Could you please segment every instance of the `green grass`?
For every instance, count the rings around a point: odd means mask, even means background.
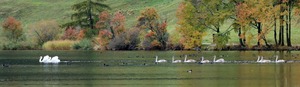
[[[29,25],[33,24],[42,20],[56,20],[60,24],[66,23],[71,21],[70,15],[75,11],[71,10],[71,5],[82,1],[84,0],[0,0],[0,23],[8,16],[13,16],[22,22],[25,31],[29,30]],[[109,5],[112,8],[110,12],[113,13],[118,10],[120,10],[125,13],[126,19],[126,25],[127,29],[135,25],[137,18],[140,14],[141,10],[143,10],[148,7],[152,7],[156,8],[159,14],[162,19],[167,19],[168,23],[168,29],[171,34],[175,33],[176,21],[177,23],[176,12],[179,3],[184,0],[106,0],[104,3]],[[297,33],[300,33],[299,26],[298,27],[294,19],[292,34],[292,44],[299,44],[300,40],[297,40],[300,35]],[[229,44],[238,43],[238,38],[236,33],[232,31],[230,35],[231,39],[230,38]],[[212,43],[212,33],[208,33],[203,42],[206,43]],[[268,40],[271,44],[274,43],[272,31],[268,36]],[[230,22],[226,22],[222,30],[226,29]],[[253,43],[256,44],[255,37],[254,37]],[[2,27],[0,27],[0,35],[2,31]],[[128,14],[131,10],[133,14]],[[257,30],[253,30],[254,33]],[[178,36],[177,34],[172,36]]]
[[[7,16],[12,16],[16,18],[21,21],[25,29],[28,28],[28,25],[32,24],[41,20],[53,20],[53,19],[57,21],[61,24],[66,23],[70,21],[70,15],[75,11],[71,10],[71,5],[83,1],[81,0],[1,0],[0,3],[0,19],[1,23]],[[120,10],[126,13],[125,15],[127,19],[126,26],[130,27],[137,23],[135,22],[139,14],[140,16],[140,11],[146,8],[147,7],[152,7],[156,8],[159,13],[161,17],[168,20],[170,26],[174,27],[176,23],[176,19],[175,15],[176,13],[176,9],[181,0],[144,0],[146,1],[138,0],[108,0],[103,3],[105,3],[109,5],[112,9],[111,8],[111,13],[116,12],[114,11]],[[134,14],[131,15],[127,14],[128,11],[133,11]]]

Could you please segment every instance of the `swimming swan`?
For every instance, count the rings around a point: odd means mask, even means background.
[[[172,58],[172,63],[180,63],[182,61],[180,60],[174,60],[174,55]]]
[[[222,58],[216,60],[216,56],[214,56],[214,58],[213,62],[218,63],[222,63],[226,61]]]
[[[187,55],[185,55],[185,59],[184,62],[189,63],[196,62],[196,60],[192,59],[188,59],[187,61]]]
[[[47,55],[43,57],[41,55],[39,61],[41,63],[51,63],[51,57],[50,57]]]
[[[51,62],[54,63],[59,63],[60,61],[58,56],[54,56],[53,58],[52,56]]]
[[[286,61],[284,60],[278,60],[278,56],[276,54],[276,58],[275,63],[284,63]]]
[[[166,62],[168,61],[163,59],[159,60],[158,61],[158,56],[156,56],[156,58],[155,62],[159,63]]]
[[[204,60],[204,57],[202,55],[200,63],[209,63],[211,61],[207,60]]]
[[[272,60],[267,60],[263,59],[263,56],[259,56],[262,58],[259,60],[259,63],[270,63],[271,61]]]
[[[43,57],[41,55],[39,61],[41,63],[59,63],[60,61],[58,57],[59,56],[55,56],[52,58],[49,56],[47,55]]]

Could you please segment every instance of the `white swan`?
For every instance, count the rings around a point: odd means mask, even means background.
[[[208,60],[204,60],[204,57],[202,56],[200,63],[209,63],[211,61]]]
[[[222,58],[216,60],[216,56],[214,56],[213,62],[218,63],[222,63],[226,61]]]
[[[260,63],[270,63],[271,61],[272,60],[267,60],[263,59],[263,56],[261,56],[261,58],[259,62]]]
[[[54,56],[53,58],[52,56],[51,62],[54,63],[59,63],[60,61],[58,56]]]
[[[180,63],[182,61],[180,60],[174,60],[174,55],[172,58],[172,63]]]
[[[51,63],[51,57],[50,57],[47,55],[43,57],[41,55],[39,61],[41,63]]]
[[[261,61],[260,62],[260,57],[259,55],[256,62],[260,63]]]
[[[166,62],[168,61],[163,59],[159,60],[158,61],[158,56],[156,56],[156,61],[154,62],[159,63]]]
[[[185,59],[184,62],[188,63],[192,63],[197,61],[193,59],[188,59],[187,61],[187,55],[185,55]]]
[[[284,60],[278,60],[278,56],[276,54],[276,58],[275,63],[284,63],[286,61]]]

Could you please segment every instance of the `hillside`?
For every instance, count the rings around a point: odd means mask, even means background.
[[[83,1],[81,0],[0,0],[0,23],[2,23],[4,19],[8,16],[12,16],[21,21],[25,31],[28,30],[28,26],[34,23],[38,22],[42,20],[55,20],[61,24],[66,23],[70,21],[70,15],[74,12],[71,8],[72,5],[76,3]],[[182,0],[106,0],[104,3],[108,5],[112,8],[109,12],[113,13],[118,10],[120,10],[125,13],[126,17],[126,27],[129,28],[136,24],[136,20],[142,10],[148,7],[152,7],[156,8],[162,19],[167,19],[168,23],[168,29],[170,33],[174,35],[179,35],[172,33],[175,29],[176,24],[177,20],[176,15],[176,11],[179,4]],[[299,44],[300,42],[299,40],[296,40],[300,31],[298,30],[299,26],[296,21],[298,20],[294,20],[293,24],[292,37],[292,44]],[[238,43],[238,38],[236,32],[231,32],[230,36],[231,38],[228,44],[234,44]],[[212,43],[212,37],[209,31],[207,35],[202,42],[206,43]],[[269,42],[273,43],[274,41],[272,36],[274,32],[270,32],[267,37]],[[227,29],[229,23],[232,21],[228,21],[222,26],[227,26],[227,27],[222,27]],[[252,38],[256,38],[256,34],[254,34]],[[253,39],[252,43],[256,43],[255,39]],[[0,27],[0,33],[2,28]],[[225,29],[221,29],[222,32]]]
[[[29,25],[39,21],[42,20],[55,20],[59,23],[61,24],[70,21],[70,16],[72,13],[71,6],[75,3],[81,2],[83,0],[1,0],[0,3],[0,19],[1,23],[7,16],[12,16],[16,18],[22,22],[24,28],[27,29]],[[148,7],[152,7],[156,8],[160,15],[162,19],[167,19],[169,23],[169,29],[173,30],[174,27],[176,23],[176,10],[181,0],[143,0],[145,1],[139,0],[108,0],[104,2],[104,3],[108,4],[112,9],[111,8],[111,13],[116,12],[114,11],[120,10],[124,12],[126,16],[127,20],[127,27],[133,26],[136,22],[136,18],[140,15],[140,11]]]

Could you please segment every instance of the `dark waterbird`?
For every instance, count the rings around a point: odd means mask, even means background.
[[[109,65],[104,63],[103,66],[109,66]]]
[[[2,64],[2,67],[10,67],[10,65],[8,64]]]

